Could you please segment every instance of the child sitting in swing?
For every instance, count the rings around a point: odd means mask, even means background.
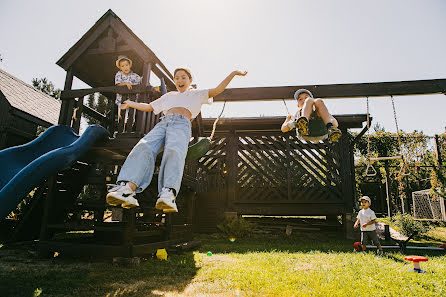
[[[321,99],[314,99],[312,93],[308,90],[304,89],[300,89],[295,92],[294,97],[297,102],[298,110],[295,116],[288,115],[281,128],[282,132],[287,132],[296,127],[300,136],[305,139],[305,137],[310,135],[309,126],[309,121],[321,118],[326,126],[328,133],[319,140],[323,140],[328,137],[330,142],[337,142],[342,135],[342,133],[338,127],[338,121],[329,113],[327,108]]]
[[[108,192],[106,199],[108,204],[114,206],[121,205],[124,209],[139,206],[138,201],[135,197],[136,193],[142,192],[150,184],[155,167],[155,162],[158,152],[164,147],[158,178],[158,188],[159,194],[155,207],[166,212],[178,212],[175,200],[180,188],[188,145],[191,138],[191,121],[200,113],[202,104],[211,104],[215,96],[221,93],[235,76],[245,76],[248,72],[234,71],[225,78],[216,88],[200,90],[191,89],[192,77],[190,70],[183,68],[177,68],[174,72],[174,81],[177,91],[167,93],[149,104],[145,103],[139,103],[128,100],[121,104],[121,109],[134,108],[145,112],[164,113],[163,119],[146,135],[141,139],[131,151],[121,169],[117,179],[117,185]]]

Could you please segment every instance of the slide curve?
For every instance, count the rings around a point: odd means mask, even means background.
[[[0,220],[4,218],[14,210],[17,206],[26,196],[31,191],[45,179],[65,169],[70,168],[72,164],[86,153],[91,146],[98,140],[109,138],[109,132],[101,126],[97,125],[92,125],[87,128],[81,136],[77,135],[72,128],[64,125],[57,125],[49,128],[37,138],[30,142],[22,145],[5,149],[0,152],[0,162],[1,166],[0,175]]]

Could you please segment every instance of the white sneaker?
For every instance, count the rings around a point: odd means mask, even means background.
[[[139,206],[139,204],[136,198],[134,197],[136,194],[130,187],[129,185],[123,182],[122,183],[116,186],[109,190],[109,192],[106,197],[106,200],[108,204],[112,206],[116,206],[120,205],[124,208],[130,208],[134,207]]]
[[[178,212],[177,206],[175,202],[175,196],[171,189],[165,188],[163,188],[156,202],[155,208],[157,209],[161,209],[166,213],[174,212]]]

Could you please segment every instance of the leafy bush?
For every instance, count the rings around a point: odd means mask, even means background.
[[[229,217],[224,219],[221,223],[217,225],[217,228],[226,235],[230,237],[241,238],[249,235],[254,229],[256,225],[256,224],[248,221],[243,218],[244,217],[238,216],[234,216],[236,217]]]
[[[404,235],[409,236],[416,232],[418,236],[420,236],[428,232],[429,231],[429,227],[425,226],[422,222],[418,221],[415,220],[411,215],[407,214],[396,214],[392,219],[395,224],[401,231]]]

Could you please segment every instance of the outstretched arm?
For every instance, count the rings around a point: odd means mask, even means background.
[[[234,77],[235,76],[237,75],[244,76],[247,74],[247,71],[242,72],[240,71],[234,71],[226,77],[217,87],[213,89],[209,89],[209,98],[215,97],[216,96],[222,92],[224,91],[224,90]]]
[[[152,111],[154,110],[151,104],[143,103],[138,103],[133,101],[127,100],[120,105],[121,110],[122,109],[133,108],[141,111],[148,112]]]

